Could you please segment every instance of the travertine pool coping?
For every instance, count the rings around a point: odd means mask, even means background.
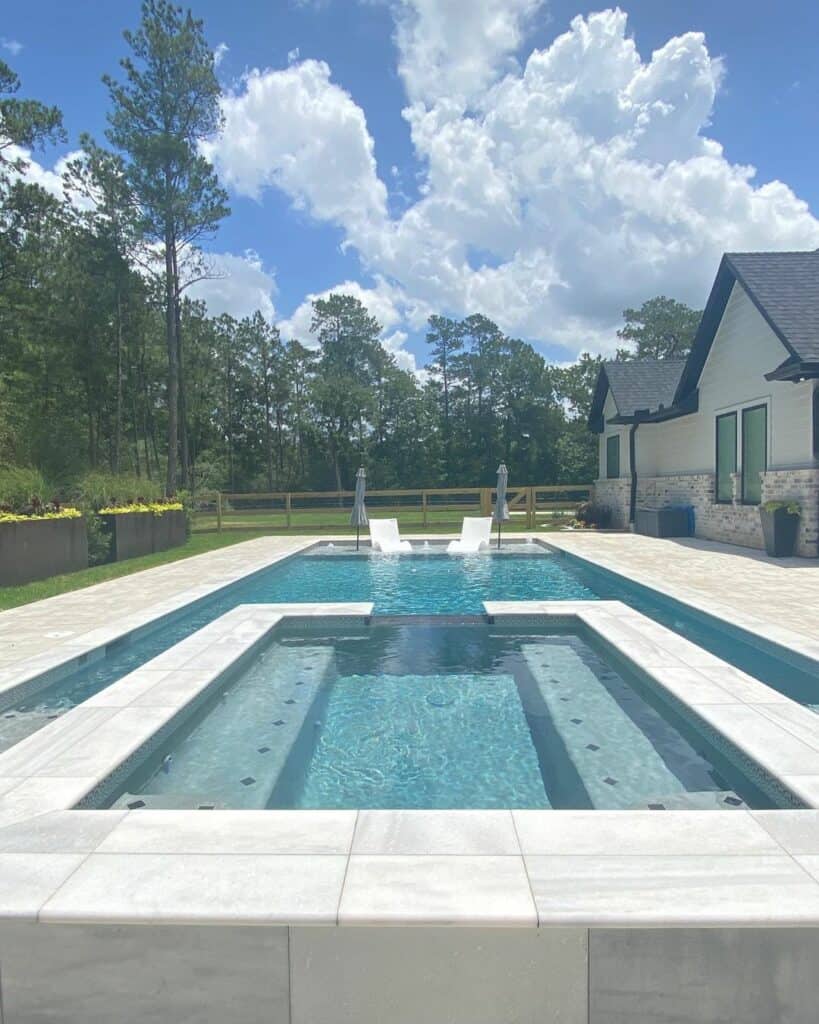
[[[237,608],[0,756],[0,918],[49,922],[250,924],[535,926],[819,926],[819,811],[137,811],[69,809],[201,691],[266,637],[284,613],[307,615],[305,606],[250,606]],[[815,805],[815,777],[796,769],[819,762],[819,734],[793,718],[793,709],[805,710],[617,602],[498,602],[486,605],[489,616],[576,618],[729,737],[735,745],[788,767],[787,785]],[[338,606],[336,615],[368,615],[370,606]]]

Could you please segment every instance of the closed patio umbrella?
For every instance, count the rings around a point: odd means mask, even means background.
[[[355,493],[353,506],[350,518],[350,523],[356,527],[356,550],[359,550],[360,536],[360,527],[368,525],[368,517],[365,502],[366,480],[366,473],[364,467],[360,467],[357,472],[356,476]]]
[[[498,538],[497,545],[499,550],[501,545],[501,524],[510,518],[506,497],[508,477],[508,473],[505,463],[501,463],[498,468],[497,472],[496,501],[492,518],[498,527]]]

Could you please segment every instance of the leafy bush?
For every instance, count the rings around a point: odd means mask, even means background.
[[[30,507],[30,511],[17,512],[6,510],[0,507],[0,523],[9,523],[26,522],[34,520],[49,520],[79,518],[82,514],[80,510],[68,506],[64,507],[55,502],[43,504],[36,500]]]
[[[8,512],[22,512],[35,504],[44,504],[51,497],[44,477],[38,470],[26,467],[17,467],[9,465],[0,465],[0,507]]]
[[[766,511],[773,512],[784,509],[790,514],[794,515],[801,516],[801,507],[799,503],[794,501],[773,500],[763,503],[762,508]]]
[[[159,484],[146,479],[124,474],[113,474],[100,471],[91,471],[79,480],[74,489],[77,499],[80,504],[96,511],[104,507],[117,506],[134,503],[147,503],[159,500],[163,497],[163,491]]]
[[[605,529],[609,527],[611,523],[612,513],[609,507],[593,501],[589,501],[581,504],[576,511],[575,524],[585,527],[592,528]]]

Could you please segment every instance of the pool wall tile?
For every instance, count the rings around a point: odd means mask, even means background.
[[[318,929],[292,928],[291,937],[292,1024],[444,1024],[496,1024],[513,1021],[517,1024],[587,1024],[587,934],[585,929],[523,930],[423,928],[412,929],[378,928]]]
[[[819,929],[715,929],[591,930],[589,938],[589,1024],[716,1024],[813,1024],[817,1020],[815,977],[819,953]]]
[[[254,1024],[289,1021],[288,928],[186,927],[131,927],[76,925],[60,926],[3,924],[0,928],[0,976],[4,1024],[32,1024],[37,1020],[58,1024],[164,1024],[191,1022],[198,1024]]]

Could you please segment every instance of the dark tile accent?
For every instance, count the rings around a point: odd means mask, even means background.
[[[285,705],[291,705],[295,704],[295,700],[291,698],[284,701]]]
[[[599,746],[593,743],[586,744],[586,748],[592,751],[597,751],[601,748]]]
[[[609,776],[608,776],[603,780],[606,784],[613,785],[611,786],[617,785],[618,782],[619,781]]]
[[[215,809],[215,805],[211,803],[209,804],[202,804],[198,805],[198,809],[203,810],[211,810]]]
[[[658,803],[650,803],[647,805],[648,809],[657,810],[665,810],[665,805]]]
[[[143,800],[136,800],[127,804],[128,809],[138,809],[147,806]]]
[[[724,803],[734,806],[741,806],[743,802],[742,800],[736,797],[730,796],[726,796],[724,799]]]
[[[280,719],[273,722],[274,727],[275,726],[280,726],[284,724],[285,724],[285,720]]]
[[[564,696],[565,697],[560,697],[559,699],[564,702],[568,702],[569,700],[569,698]]]
[[[574,724],[580,724],[582,723],[582,719],[576,718],[572,718],[570,721]]]
[[[267,746],[263,746],[259,748],[258,747],[258,752],[262,754],[269,752],[271,748]]]
[[[242,785],[247,786],[254,784],[256,782],[255,778],[251,776],[248,776],[240,780]]]

